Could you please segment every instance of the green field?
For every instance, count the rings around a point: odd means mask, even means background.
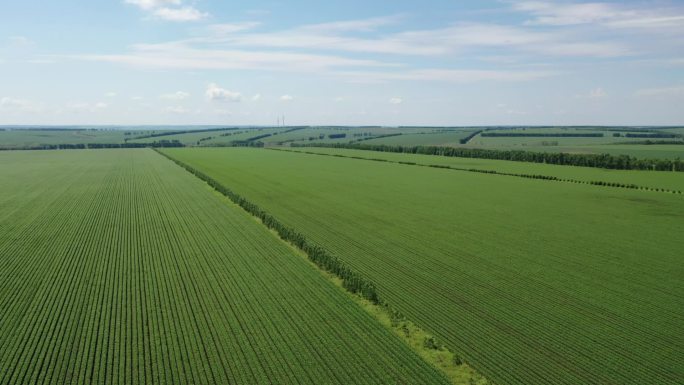
[[[394,153],[362,150],[326,148],[307,147],[287,149],[289,151],[308,152],[349,157],[359,157],[369,159],[380,159],[395,162],[411,162],[421,165],[437,165],[465,169],[493,171],[504,173],[553,176],[562,179],[569,179],[586,182],[601,181],[615,183],[630,184],[657,189],[664,189],[684,192],[684,173],[678,172],[662,172],[631,170],[618,170],[534,163],[472,158],[451,157],[415,154]]]
[[[69,144],[110,143],[118,143],[123,142],[126,137],[124,130],[75,129],[71,130],[53,130],[51,129],[39,130],[16,129],[12,130],[8,129],[6,130],[0,130],[0,148],[13,148],[28,147],[44,145]]]
[[[631,131],[626,127],[622,129],[618,128],[610,128],[612,130],[567,128],[535,128],[500,130],[489,130],[485,132],[494,133],[518,133],[531,134],[535,133],[554,134],[568,133],[573,134],[603,134],[603,137],[485,137],[478,135],[471,140],[466,146],[480,148],[518,150],[541,152],[553,152],[594,154],[629,155],[637,158],[648,159],[669,158],[667,159],[684,158],[684,145],[658,144],[645,145],[637,143],[647,140],[643,138],[634,138],[626,137],[626,133],[641,134],[646,133]],[[670,133],[678,135],[682,135],[681,129],[660,129],[650,131],[650,133]],[[650,139],[655,141],[664,140],[682,140],[681,137],[668,139]],[[622,136],[616,137],[612,135],[617,133]]]
[[[474,130],[463,129],[462,130],[447,132],[420,133],[416,134],[404,134],[397,136],[367,140],[363,143],[370,144],[401,145],[415,145],[438,146],[456,146],[460,145],[460,140],[471,134]]]
[[[165,384],[272,384],[289,383],[334,384],[447,383],[446,379],[339,288],[251,216],[174,163],[149,149],[131,150],[11,151],[0,154],[0,384],[85,384],[90,383]]]
[[[679,384],[684,375],[684,270],[681,260],[684,201],[679,195],[472,173],[389,163],[255,149],[166,149],[166,153],[201,170],[258,205],[342,259],[377,284],[380,295],[416,323],[426,329],[497,384]]]

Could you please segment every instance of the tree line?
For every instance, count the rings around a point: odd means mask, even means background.
[[[623,136],[630,138],[676,138],[677,136],[676,134],[668,133],[627,133]]]
[[[537,152],[520,150],[502,150],[486,149],[431,146],[410,146],[356,143],[300,144],[293,143],[291,147],[317,147],[340,148],[386,152],[433,155],[452,157],[475,158],[551,164],[611,169],[632,170],[684,171],[684,162],[679,159],[640,159],[626,155],[594,154],[580,154]]]
[[[483,132],[485,130],[479,130],[472,132],[472,133],[465,137],[460,139],[459,142],[461,144],[466,144],[472,139]]]
[[[381,304],[378,296],[376,286],[371,282],[352,270],[341,260],[335,256],[331,255],[328,251],[306,239],[303,235],[292,228],[285,225],[263,209],[231,190],[223,186],[219,182],[195,168],[158,151],[158,153],[182,167],[205,182],[249,213],[258,218],[270,229],[276,231],[281,238],[289,242],[306,253],[309,259],[319,267],[333,274],[342,279],[344,289],[359,295],[375,304]]]
[[[605,135],[602,133],[530,133],[508,132],[485,132],[480,135],[483,137],[602,137]]]
[[[102,149],[125,148],[146,148],[150,147],[155,148],[178,147],[185,147],[182,143],[176,140],[170,141],[166,141],[158,141],[147,143],[88,143],[70,144],[66,143],[58,144],[48,144],[31,146],[9,147],[0,147],[0,151],[15,150],[54,150],[77,149]]]

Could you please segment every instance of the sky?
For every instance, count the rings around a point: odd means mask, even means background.
[[[446,126],[495,125],[684,125],[684,1],[615,1],[597,2],[559,1],[353,0],[330,2],[307,0],[276,1],[182,0],[21,0],[0,3],[0,125],[147,125],[274,125],[283,117],[287,125],[421,125]]]

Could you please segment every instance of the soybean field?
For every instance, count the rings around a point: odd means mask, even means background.
[[[425,361],[307,261],[248,214],[198,179],[151,149],[120,150],[15,151],[0,154],[0,384],[290,384],[301,383],[332,384],[449,383],[443,375]]]
[[[345,262],[377,285],[380,296],[498,384],[679,384],[684,376],[684,266],[681,262],[684,225],[684,198],[677,194],[426,167],[412,165],[269,150],[267,149],[163,149],[164,153],[199,170],[248,199]]]

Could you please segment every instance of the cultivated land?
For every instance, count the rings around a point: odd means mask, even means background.
[[[678,384],[684,376],[684,267],[681,262],[684,201],[681,195],[513,177],[259,149],[167,149],[163,152],[195,167],[256,204],[334,254],[377,284],[380,296],[499,384]]]
[[[13,130],[7,129],[0,129],[0,148],[17,148],[44,145],[51,145],[68,143],[69,144],[108,143],[116,143],[123,142],[125,138],[125,131],[121,130],[100,130],[78,129],[59,130],[49,129],[17,129]]]
[[[259,147],[288,147],[292,145],[360,143],[411,146],[439,146],[581,154],[598,154],[627,155],[641,159],[671,159],[684,158],[684,128],[674,127],[509,127],[327,127],[232,127],[195,126],[170,129],[162,127],[124,127],[55,129],[43,128],[24,129],[0,126],[0,150],[13,149],[35,149],[57,145],[78,146],[99,144],[140,145],[170,143],[191,147],[204,147],[244,145]],[[574,137],[566,135],[600,135],[591,137]],[[509,136],[482,136],[502,133]],[[634,137],[634,135],[651,135],[656,137]],[[513,134],[523,134],[528,136],[510,136]],[[480,134],[471,137],[472,132]]]
[[[417,154],[395,153],[348,149],[306,147],[300,148],[285,149],[289,151],[294,151],[348,157],[358,157],[368,159],[378,159],[396,162],[416,163],[418,165],[438,165],[470,170],[494,171],[502,173],[551,176],[559,178],[587,182],[603,182],[629,184],[656,189],[661,189],[684,192],[684,173],[678,172],[661,172],[630,170],[614,170],[597,168],[508,161],[472,158],[449,157]]]
[[[113,383],[147,384],[308,383],[368,384],[447,383],[444,378],[321,273],[249,215],[183,169],[149,149],[121,150],[16,151],[0,153],[0,340],[0,384],[58,384]]]

